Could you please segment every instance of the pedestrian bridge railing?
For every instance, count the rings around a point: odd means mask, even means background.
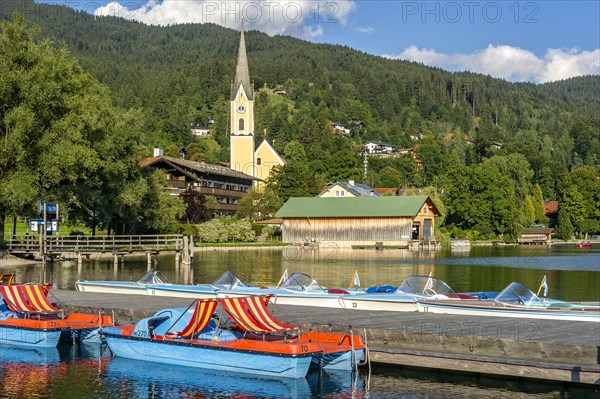
[[[35,236],[30,236],[14,237],[8,240],[8,249],[9,253],[36,252],[48,253],[55,252],[118,252],[122,251],[131,252],[143,252],[152,251],[156,252],[179,251],[183,249],[183,235],[129,235],[97,236],[48,236],[44,241]]]

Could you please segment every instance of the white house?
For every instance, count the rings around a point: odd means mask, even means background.
[[[397,146],[395,145],[378,141],[370,141],[364,145],[363,148],[368,154],[375,155],[389,155],[393,154],[396,150]]]
[[[200,137],[206,137],[211,136],[210,130],[207,126],[193,125],[191,127],[191,131],[193,135]]]

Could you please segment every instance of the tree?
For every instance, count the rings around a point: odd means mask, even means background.
[[[515,206],[516,201],[514,183],[491,164],[474,165],[468,167],[459,163],[453,165],[445,177],[445,204],[448,210],[447,221],[465,229],[488,230],[500,234],[508,233],[515,234],[519,227],[517,222],[519,211]]]
[[[399,171],[394,168],[390,166],[386,166],[386,167],[382,169],[379,173],[379,177],[377,183],[377,187],[400,188],[404,186],[404,176],[401,175]]]
[[[187,153],[186,158],[187,159],[200,162],[201,161],[211,164],[219,163],[219,154],[221,149],[220,145],[212,138],[208,137],[206,138],[201,138],[187,146],[186,149]]]
[[[540,185],[536,184],[534,187],[533,195],[531,199],[532,200],[532,204],[534,208],[535,222],[538,223],[542,223],[545,221],[544,204],[544,199]]]
[[[523,211],[523,221],[524,227],[529,227],[535,220],[535,208],[531,196],[527,195],[525,198],[524,202]]]
[[[556,229],[558,234],[562,239],[569,240],[572,238],[574,230],[573,226],[569,217],[568,213],[561,210],[558,217],[558,224]]]
[[[505,156],[495,156],[484,161],[484,163],[488,166],[494,167],[503,175],[511,179],[514,183],[515,193],[519,201],[523,201],[530,192],[531,190],[531,183],[533,176],[533,172],[527,159],[522,154],[516,153]]]
[[[587,239],[588,238],[588,234],[593,234],[600,231],[600,223],[598,220],[590,219],[583,219],[578,223],[577,228],[580,233],[585,234],[585,238]]]
[[[251,220],[262,220],[273,216],[277,210],[281,207],[282,203],[281,199],[277,196],[271,187],[265,187],[261,189],[254,188],[240,199],[237,212],[240,217],[247,218]]]
[[[361,171],[360,169],[357,155],[349,150],[346,149],[335,152],[331,157],[331,163],[329,169],[329,176],[331,180],[338,181],[344,181],[356,179],[361,176]]]
[[[144,125],[143,115],[138,111],[125,111],[112,105],[110,92],[90,75],[86,73],[66,49],[56,49],[51,42],[37,40],[39,29],[27,28],[24,18],[16,14],[10,21],[1,23],[0,54],[0,125],[4,133],[0,147],[0,235],[4,230],[3,225],[6,215],[26,212],[40,199],[60,202],[72,217],[93,227],[103,225],[114,231],[158,231],[166,226],[168,218],[173,218],[181,204],[166,193],[164,179],[147,172],[137,164],[144,151],[140,141]]]
[[[446,168],[446,159],[444,156],[442,148],[439,142],[430,138],[428,138],[422,141],[424,142],[418,147],[417,154],[421,160],[423,165],[423,169],[427,183],[426,185],[433,183],[434,178],[442,174]]]
[[[272,170],[266,185],[284,202],[291,197],[297,197],[310,196],[314,194],[316,190],[314,186],[314,176],[311,175],[308,168],[308,160],[303,147],[298,141],[292,141],[286,147],[284,154],[286,160],[286,164],[282,166],[275,166]]]
[[[183,218],[187,223],[198,224],[214,218],[214,209],[211,208],[209,204],[209,197],[192,188],[188,188],[182,195],[183,201],[185,205],[185,212]]]
[[[560,214],[568,215],[570,222],[576,225],[582,220],[586,218],[586,202],[584,197],[580,192],[577,185],[567,183],[562,190],[560,204]]]

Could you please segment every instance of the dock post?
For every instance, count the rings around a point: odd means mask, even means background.
[[[188,236],[184,236],[183,239],[183,252],[182,263],[185,265],[190,265],[191,263],[190,255],[189,238]]]
[[[119,258],[117,253],[114,253],[113,256],[113,264],[115,273],[117,273],[118,272]]]
[[[193,260],[194,256],[194,246],[195,246],[194,242],[194,238],[193,236],[189,236],[189,250],[190,264]]]
[[[82,256],[80,252],[77,252],[77,260],[78,270],[80,270],[82,266]]]
[[[151,253],[149,250],[147,253],[147,271],[151,271],[150,270],[152,266],[152,258]]]
[[[177,268],[179,266],[180,262],[180,253],[178,250],[175,254],[175,267]]]

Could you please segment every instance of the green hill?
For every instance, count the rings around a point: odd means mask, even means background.
[[[516,83],[468,72],[453,73],[411,62],[381,58],[338,45],[317,44],[285,36],[271,36],[251,30],[246,37],[251,76],[260,92],[256,98],[257,140],[267,134],[277,150],[283,152],[289,142],[298,140],[305,148],[310,173],[316,177],[315,186],[332,179],[362,179],[362,160],[355,154],[367,140],[381,140],[405,147],[417,146],[415,155],[422,163],[422,169],[416,168],[411,157],[370,160],[366,182],[373,185],[422,186],[432,184],[443,185],[447,169],[458,161],[464,166],[480,165],[493,156],[523,155],[532,170],[527,185],[540,184],[545,198],[560,198],[560,180],[562,175],[578,167],[587,166],[598,172],[600,148],[600,76],[584,76],[546,84]],[[39,4],[25,0],[3,4],[1,18],[8,18],[14,10],[21,12],[30,24],[40,25],[43,37],[51,38],[58,46],[66,46],[86,70],[111,89],[114,103],[125,108],[140,108],[145,116],[145,135],[141,140],[149,147],[160,145],[169,149],[184,145],[194,149],[195,156],[214,162],[228,159],[228,98],[238,48],[239,32],[210,24],[186,24],[161,27],[110,17],[99,18],[62,6]],[[205,124],[214,117],[213,133],[215,141],[197,141],[188,130],[191,123]],[[329,121],[338,122],[353,130],[350,137],[333,136]],[[285,98],[274,95],[272,89],[281,87],[287,91]]]

